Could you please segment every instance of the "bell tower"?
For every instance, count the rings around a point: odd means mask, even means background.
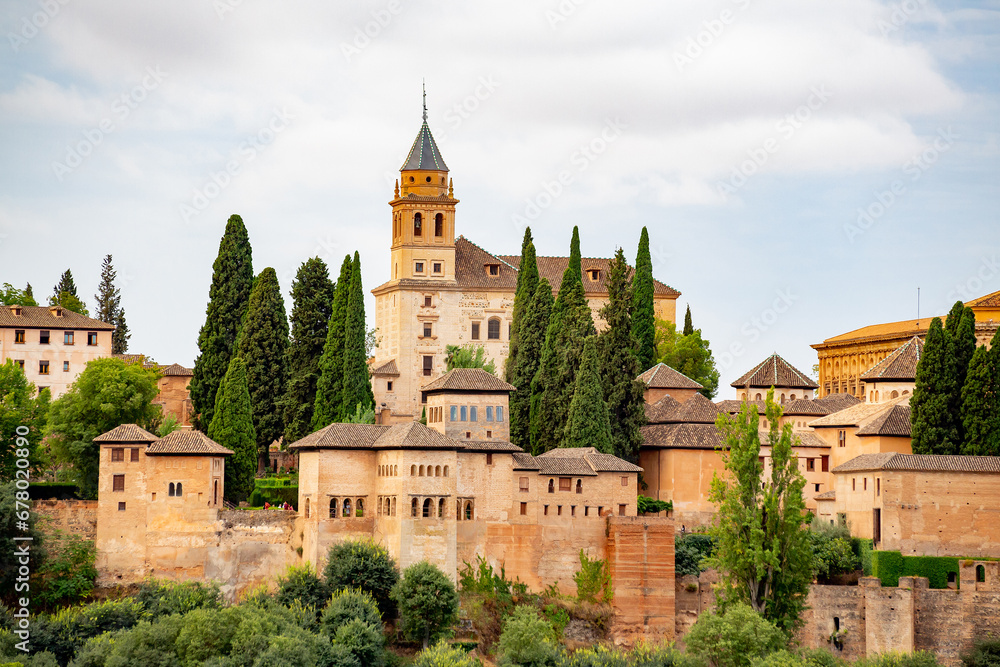
[[[392,209],[391,280],[413,279],[435,281],[455,281],[455,207],[458,202],[454,197],[448,169],[434,140],[427,122],[426,92],[424,90],[423,123],[405,161],[400,170],[400,177],[395,186],[394,197],[389,203]]]

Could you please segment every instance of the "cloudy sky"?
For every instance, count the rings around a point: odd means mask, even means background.
[[[572,225],[580,225],[584,256],[610,256],[619,245],[632,260],[642,226],[649,228],[656,277],[681,291],[678,312],[687,304],[714,350],[723,379],[720,399],[735,395],[729,383],[774,350],[808,373],[817,359],[809,345],[864,325],[915,317],[919,286],[922,314],[945,312],[951,302],[1000,290],[1000,132],[1000,4],[774,0],[628,2],[577,0],[488,3],[377,1],[276,3],[218,0],[139,3],[122,0],[28,0],[6,2],[0,11],[6,40],[0,75],[0,282],[31,283],[38,297],[47,297],[62,271],[71,267],[82,295],[92,306],[103,255],[113,254],[132,336],[131,349],[167,363],[193,364],[219,238],[230,213],[241,213],[252,239],[255,271],[274,266],[287,293],[297,265],[314,254],[337,266],[345,253],[360,250],[366,290],[388,279],[391,185],[421,122],[421,79],[426,79],[429,121],[455,183],[458,232],[495,253],[517,253],[524,224],[530,222],[540,254],[566,255]]]

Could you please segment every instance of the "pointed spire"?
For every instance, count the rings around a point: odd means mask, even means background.
[[[449,179],[449,190],[448,195],[449,197],[453,197],[453,179]]]
[[[434,140],[427,122],[426,90],[424,85],[423,90],[423,123],[413,144],[401,170],[420,170],[449,171]]]
[[[397,199],[399,196],[399,181],[397,178],[395,182],[394,193],[394,194]]]
[[[422,79],[423,101],[423,120],[426,124],[427,118],[426,92],[425,81]]]

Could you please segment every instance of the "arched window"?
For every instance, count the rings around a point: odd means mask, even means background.
[[[213,495],[213,504],[218,504],[218,494],[219,480],[214,480],[214,485],[213,483],[214,488]]]
[[[550,478],[548,484],[548,493],[554,493],[554,480]]]
[[[356,503],[356,514],[359,518],[364,516],[364,500],[359,498]]]
[[[422,236],[422,216],[419,212],[414,214],[414,236]]]
[[[416,476],[417,470],[416,465],[411,465],[411,473],[410,471],[411,476]]]
[[[796,401],[796,393],[795,395],[794,393],[790,395],[790,400],[794,401],[795,399]]]
[[[435,472],[434,476],[436,477],[440,477],[441,475],[441,466],[439,465],[435,467]]]
[[[577,479],[576,486],[576,493],[581,495],[582,491],[582,479]]]
[[[466,520],[473,520],[473,506],[471,501],[467,501],[465,505],[464,515]]]
[[[907,390],[903,390],[901,395],[904,396],[908,395],[910,392]]]
[[[176,496],[181,497],[183,497],[182,487],[182,483],[178,482],[176,485]]]
[[[875,394],[875,400],[876,404],[880,399],[879,395],[879,391],[876,391]]]
[[[893,390],[890,397],[893,399],[898,398],[899,396],[898,391],[894,390]]]
[[[433,515],[431,514],[432,508],[432,502],[430,498],[426,498],[423,503],[422,514],[423,518],[429,518]]]
[[[437,213],[435,217],[435,236],[439,237],[443,236],[443,224],[444,222],[442,213]]]
[[[337,518],[338,499],[332,497],[329,504],[329,518],[333,519]]]
[[[445,506],[445,502],[444,498],[441,498],[438,503],[438,518],[444,518]]]
[[[977,565],[976,568],[976,582],[986,582],[985,575],[985,567],[982,565]]]
[[[384,502],[384,513],[387,517],[391,514],[390,499],[386,498]]]
[[[462,519],[462,501],[458,499],[456,506],[456,520],[461,521]]]
[[[443,471],[443,475],[444,477],[448,477],[449,475],[449,466],[447,465],[445,465]]]
[[[394,465],[393,468],[393,476],[398,476],[398,465]]]
[[[488,322],[488,340],[500,340],[500,322],[499,318],[491,318]]]
[[[352,513],[351,512],[352,507],[350,498],[343,501],[343,517],[351,517]]]
[[[761,393],[758,392],[756,395],[755,400],[762,400],[762,396]]]
[[[376,507],[377,511],[377,516],[382,516],[383,512],[383,504],[381,499],[382,498],[378,499]]]
[[[416,518],[418,514],[418,500],[415,498],[413,498],[411,504],[411,517]]]
[[[310,499],[306,497],[305,502],[305,518],[309,518],[310,516]]]
[[[783,405],[784,405],[785,401],[785,395],[783,392],[780,396],[780,404]]]
[[[169,483],[168,490],[168,496],[171,497],[175,496],[175,484],[173,483]]]
[[[396,516],[396,499],[394,496],[392,499],[391,510],[391,514],[392,516]]]

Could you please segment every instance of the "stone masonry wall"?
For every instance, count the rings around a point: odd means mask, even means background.
[[[673,639],[675,630],[674,607],[674,523],[670,518],[612,516],[608,518],[608,542],[607,553],[614,590],[615,617],[612,628],[612,635],[616,643],[633,644],[640,640],[665,641]]]
[[[51,534],[58,530],[68,534],[76,535],[86,540],[92,541],[96,540],[97,520],[97,501],[77,500],[36,500],[33,504],[33,509],[41,518],[39,529],[46,534]]]

